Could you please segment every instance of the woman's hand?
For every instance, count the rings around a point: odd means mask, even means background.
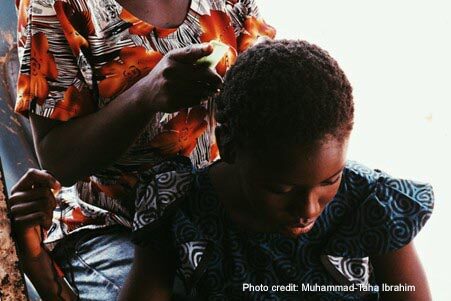
[[[19,248],[21,252],[24,271],[29,277],[34,286],[43,300],[77,300],[77,296],[67,284],[62,277],[55,272],[55,264],[48,254],[41,245],[41,227],[48,229],[52,224],[52,217],[56,202],[52,190],[59,190],[61,187],[60,183],[51,175],[47,172],[35,169],[30,169],[18,182],[12,189],[12,194],[9,200],[14,224],[14,228]]]
[[[56,201],[51,189],[58,190],[61,188],[60,183],[47,172],[35,169],[29,169],[27,172],[12,189],[12,194],[9,200],[16,234],[20,250],[25,256],[35,258],[41,254],[41,233],[40,228],[49,229],[52,224],[52,219],[53,211],[56,205]]]
[[[198,104],[216,92],[222,82],[222,78],[211,68],[204,64],[195,64],[199,59],[212,53],[213,49],[210,44],[202,44],[198,45],[194,45],[179,49],[175,49],[167,53],[149,74],[137,83],[138,89],[142,94],[141,100],[148,110],[155,112],[174,112],[184,108],[190,107]]]

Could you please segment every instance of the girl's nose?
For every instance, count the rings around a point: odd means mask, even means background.
[[[297,217],[298,216],[302,218],[302,222],[310,220],[315,218],[319,216],[321,212],[321,208],[320,204],[319,199],[315,193],[313,192],[308,192],[303,195],[303,197],[298,197],[295,202],[296,204],[295,209]]]

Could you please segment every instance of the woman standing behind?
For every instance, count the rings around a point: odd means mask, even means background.
[[[211,101],[200,104],[216,91],[221,82],[221,77],[234,62],[238,53],[246,49],[262,36],[273,37],[276,32],[260,18],[255,0],[151,0],[141,1],[119,0],[21,0],[17,2],[19,10],[18,39],[20,63],[16,111],[29,117],[32,127],[36,152],[42,167],[49,171],[65,186],[75,185],[77,197],[67,196],[57,209],[59,222],[50,228],[46,242],[56,242],[68,234],[89,228],[90,235],[80,235],[72,239],[75,246],[86,245],[90,247],[77,251],[92,269],[100,269],[100,262],[90,262],[94,257],[88,254],[99,242],[88,243],[102,234],[95,229],[118,224],[131,229],[134,211],[135,187],[141,172],[152,168],[174,155],[188,156],[196,167],[209,165],[218,155],[214,134],[215,122]],[[211,53],[212,47],[202,44],[216,39],[231,47],[214,71],[204,65],[195,64],[197,60]],[[115,238],[119,249],[124,250],[129,241],[128,231]],[[65,272],[69,265],[77,264],[64,255],[61,264]],[[97,287],[94,283],[80,290],[81,295]],[[148,220],[149,216],[139,216],[135,221]],[[133,255],[129,252],[121,255],[130,259]],[[178,184],[170,183],[176,193]],[[139,229],[140,223],[135,222],[134,226]],[[114,265],[112,269],[116,271],[120,266]],[[114,287],[121,286],[120,280]]]

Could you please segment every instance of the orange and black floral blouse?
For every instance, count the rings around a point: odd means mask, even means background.
[[[255,0],[192,0],[184,22],[175,29],[160,29],[139,19],[124,9],[114,0],[16,0],[19,17],[18,26],[18,43],[20,66],[15,111],[26,116],[30,113],[63,122],[89,114],[101,109],[151,71],[165,53],[173,49],[187,46],[191,44],[218,40],[230,46],[229,52],[216,67],[219,74],[224,75],[239,53],[247,49],[261,36],[274,38],[275,30],[261,19]],[[122,158],[107,168],[77,183],[75,187],[64,189],[61,194],[61,201],[54,218],[55,222],[48,234],[47,242],[56,241],[64,235],[83,228],[94,228],[114,224],[121,224],[131,228],[134,211],[133,191],[141,173],[175,155],[188,156],[198,169],[207,165],[219,156],[214,136],[215,121],[211,100],[203,105],[167,116],[161,113],[156,114],[141,135]]]

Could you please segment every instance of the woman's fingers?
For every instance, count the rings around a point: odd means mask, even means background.
[[[28,228],[40,225],[42,225],[45,221],[48,226],[48,221],[46,221],[45,213],[41,212],[34,212],[29,214],[21,216],[15,217],[14,221],[16,226],[20,227],[22,229]]]
[[[176,49],[169,52],[152,71],[147,78],[149,81],[148,87],[158,92],[149,94],[156,97],[149,99],[151,109],[160,112],[174,112],[183,108],[187,108],[198,104],[216,92],[222,83],[222,78],[212,69],[205,65],[196,64],[198,59],[210,54],[213,50],[211,44],[201,44],[180,49]]]
[[[14,220],[14,224],[23,229],[33,226],[40,225],[47,229],[51,227],[53,221],[52,220],[53,214],[52,216],[53,211],[36,209],[36,206],[31,205],[27,208],[22,208],[22,214],[13,214]]]
[[[190,87],[188,87],[185,93],[185,97],[187,97],[191,99],[196,100],[199,102],[207,99],[215,94],[218,90],[219,86],[211,85],[209,83],[201,81],[198,81],[190,84]]]
[[[165,79],[177,83],[177,82],[182,83],[204,81],[212,85],[218,86],[222,84],[223,81],[222,78],[215,70],[204,65],[190,65],[179,63],[173,63],[175,64],[166,67],[163,72]]]
[[[204,67],[200,68],[182,68],[185,70],[180,70],[176,72],[172,75],[173,77],[169,79],[172,89],[177,95],[182,97],[188,95],[197,95],[205,97],[215,93],[222,84],[222,78],[213,70],[209,68]],[[199,101],[204,99],[197,98]]]
[[[222,82],[222,78],[218,75],[214,69],[212,69],[205,65],[195,65],[196,61],[202,57],[210,54],[212,50],[212,46],[209,44],[200,44],[174,50],[167,54],[174,62],[170,62],[163,72],[164,76],[169,80],[174,81],[179,81],[183,83],[189,82],[193,83],[201,81],[206,82],[210,86],[218,87]]]
[[[207,85],[216,89],[223,83],[222,77],[218,75],[215,70],[211,69],[207,67],[203,67],[192,73],[191,80],[193,82],[204,82],[206,86]]]
[[[11,208],[11,212],[13,215],[15,217],[28,214],[34,212],[43,212],[50,215],[51,216],[54,209],[55,209],[56,205],[54,201],[47,199],[38,199],[40,200],[30,201],[30,202],[14,204]]]
[[[13,194],[9,201],[11,205],[11,213],[14,218],[15,223],[19,223],[21,227],[28,227],[28,225],[22,222],[23,218],[32,214],[36,214],[38,213],[43,216],[40,220],[38,224],[40,224],[46,228],[50,227],[52,222],[53,212],[56,206],[56,202],[55,198],[49,188],[35,188],[35,189],[23,192],[17,192]]]
[[[16,192],[10,197],[9,201],[12,207],[19,204],[32,202],[33,201],[41,199],[44,199],[45,201],[43,205],[54,206],[56,203],[55,197],[49,188],[41,187],[40,188],[36,188],[31,190],[25,191]]]
[[[61,184],[51,175],[45,171],[34,169],[29,169],[27,172],[18,182],[12,189],[12,194],[21,191],[25,191],[33,189],[35,187],[46,187],[58,190],[61,188]]]
[[[198,44],[178,49],[175,49],[167,53],[168,58],[177,62],[188,64],[192,64],[196,63],[199,59],[212,53],[213,47],[207,43],[202,44]]]

